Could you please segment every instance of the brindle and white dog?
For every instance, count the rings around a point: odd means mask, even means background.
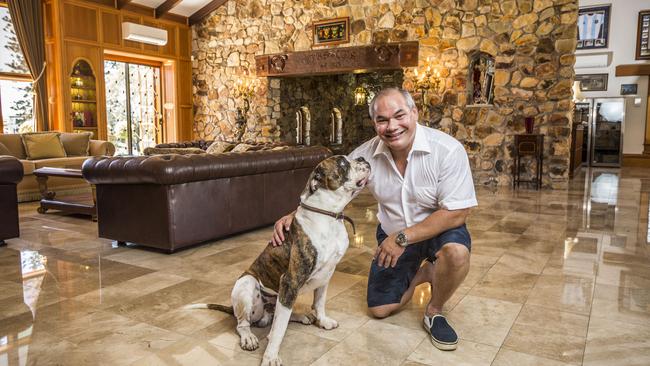
[[[310,324],[315,321],[320,327],[328,330],[338,327],[338,322],[326,315],[325,306],[327,288],[336,266],[348,248],[348,235],[342,220],[317,211],[322,210],[338,214],[362,190],[369,178],[370,165],[361,158],[352,161],[340,154],[324,160],[313,171],[301,196],[302,205],[298,208],[283,245],[278,247],[268,245],[244,274],[237,280],[231,293],[232,307],[215,304],[193,304],[187,308],[206,308],[224,311],[233,314],[236,318],[241,347],[246,350],[258,349],[258,339],[251,331],[250,326],[266,327],[273,320],[269,341],[262,360],[262,365],[280,365],[279,348],[290,320]],[[292,314],[292,308],[299,293],[314,290],[313,314]]]

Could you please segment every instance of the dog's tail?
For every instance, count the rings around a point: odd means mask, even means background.
[[[234,311],[232,306],[227,306],[218,304],[208,303],[200,303],[198,304],[191,304],[184,307],[186,309],[208,309],[221,311],[229,314],[234,315]]]

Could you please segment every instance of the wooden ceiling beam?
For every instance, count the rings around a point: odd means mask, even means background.
[[[160,5],[155,9],[155,18],[159,18],[170,11],[172,9],[182,1],[183,0],[166,0]]]
[[[620,76],[639,76],[650,75],[650,64],[629,64],[627,65],[617,65],[616,67],[615,76],[619,77]]]
[[[194,13],[189,17],[189,26],[200,22],[211,13],[225,3],[226,3],[226,0],[212,0],[207,4],[203,7]]]
[[[121,9],[126,5],[130,3],[131,3],[132,0],[117,0],[116,3],[116,7],[117,9]]]

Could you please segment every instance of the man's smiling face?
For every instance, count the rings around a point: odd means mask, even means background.
[[[396,90],[378,98],[375,103],[374,108],[374,125],[378,136],[389,148],[393,152],[408,152],[413,144],[418,116],[417,109],[409,107],[403,95]]]

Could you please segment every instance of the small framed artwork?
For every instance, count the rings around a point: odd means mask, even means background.
[[[575,76],[575,80],[580,81],[580,90],[584,92],[597,91],[606,91],[608,82],[608,74],[582,74]]]
[[[606,6],[590,7],[583,7],[579,9],[578,16],[578,20],[577,49],[588,49],[607,48],[608,44],[608,34],[610,10],[611,5]]]
[[[650,10],[644,10],[639,12],[638,23],[637,39],[636,50],[636,60],[645,60],[650,59],[650,48],[649,44],[650,36],[649,38],[650,30]]]
[[[349,43],[349,17],[342,17],[333,19],[317,21],[313,23],[314,46],[320,46]]]
[[[637,88],[638,84],[622,84],[621,87],[620,94],[623,95],[636,95],[637,93]]]

